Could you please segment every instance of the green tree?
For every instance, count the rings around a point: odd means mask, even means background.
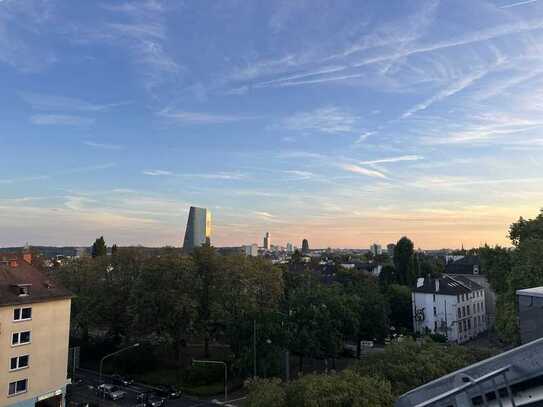
[[[493,355],[494,351],[486,348],[469,348],[456,345],[449,345],[430,342],[420,344],[410,340],[387,346],[383,352],[371,354],[364,360],[358,363],[354,370],[359,374],[374,377],[380,377],[390,382],[393,394],[397,396],[423,384],[456,370]]]
[[[183,350],[189,337],[193,332],[192,328],[196,318],[197,304],[193,296],[195,282],[194,277],[194,265],[190,258],[178,256],[162,256],[145,260],[131,291],[128,310],[132,323],[132,335],[139,338],[154,335],[160,338],[167,344],[171,345],[179,366],[183,364]]]
[[[92,246],[92,257],[96,257],[105,256],[107,255],[107,247],[104,239],[102,235],[101,237],[96,239]]]
[[[392,406],[394,401],[389,383],[379,378],[361,375],[354,371],[349,369],[339,373],[335,373],[328,375],[318,375],[314,374],[304,376],[289,385],[287,389],[287,405],[290,407],[323,407],[338,406],[361,407],[385,407]]]
[[[246,385],[248,392],[247,400],[244,405],[248,407],[286,407],[286,393],[285,388],[281,383],[279,379],[274,378],[272,379],[263,379],[249,380]]]
[[[397,329],[408,331],[412,331],[413,327],[412,304],[411,287],[393,284],[386,289],[385,294],[389,307],[389,323]]]
[[[399,282],[398,279],[394,266],[390,264],[386,264],[388,265],[384,265],[379,276],[379,280],[381,287],[385,288],[392,284],[396,284]]]
[[[412,241],[406,237],[402,237],[397,243],[394,253],[394,264],[398,277],[399,283],[405,285],[412,285],[415,283],[416,275],[416,271],[413,263],[414,251],[414,246]]]

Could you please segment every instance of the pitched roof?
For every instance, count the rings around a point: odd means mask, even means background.
[[[475,255],[469,255],[453,262],[449,263],[445,266],[445,274],[459,274],[474,275],[474,266],[478,267],[479,273],[481,272],[480,261],[480,257]]]
[[[422,285],[413,289],[414,292],[423,293],[445,295],[454,295],[454,296],[468,293],[475,290],[482,290],[481,286],[464,277],[456,276],[453,277],[449,276],[443,276],[438,278],[425,278]]]
[[[42,272],[27,262],[21,256],[10,254],[5,255],[0,255],[0,306],[24,304],[34,303],[66,298],[70,298],[74,295],[61,285],[51,279],[46,273]],[[29,287],[29,295],[20,296],[19,288],[24,286]]]

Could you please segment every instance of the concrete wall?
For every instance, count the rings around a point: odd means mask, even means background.
[[[67,376],[68,347],[70,319],[70,299],[31,304],[32,310],[32,320],[17,322],[13,322],[13,310],[16,306],[0,307],[0,407],[16,405],[20,406],[33,405],[37,397],[65,388]],[[28,392],[8,398],[8,386],[10,382],[28,378]],[[18,371],[10,372],[10,361],[11,357],[17,356],[30,354],[29,367]],[[20,346],[11,346],[12,332],[31,330],[31,343]]]

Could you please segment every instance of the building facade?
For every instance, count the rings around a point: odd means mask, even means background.
[[[480,256],[469,255],[467,256],[450,256],[446,257],[446,264],[444,273],[453,277],[457,276],[466,278],[483,287],[485,294],[485,305],[487,320],[487,327],[490,328],[495,325],[496,313],[496,294],[491,287],[486,275],[481,267]]]
[[[207,208],[190,207],[188,220],[184,238],[183,249],[186,253],[190,253],[195,247],[199,247],[211,243],[211,213]]]
[[[35,268],[29,263],[30,259],[15,255],[0,255],[0,406],[27,407],[35,406],[42,407],[60,407],[64,405],[67,375],[71,296],[70,292],[52,281],[46,275]]]
[[[485,293],[483,287],[464,277],[456,277],[445,276],[438,278],[418,278],[417,285],[412,292],[413,324],[415,332],[422,334],[430,333],[443,335],[451,342],[462,343],[474,338],[483,332],[487,330],[485,299]]]
[[[259,249],[257,244],[251,244],[253,245],[248,245],[244,246],[244,252],[246,256],[248,256],[257,257],[259,253],[258,249]]]
[[[271,236],[269,232],[267,232],[264,237],[263,242],[263,248],[268,251],[271,250]]]
[[[374,256],[381,255],[382,253],[382,246],[379,244],[375,243],[370,246],[370,250],[373,254]]]

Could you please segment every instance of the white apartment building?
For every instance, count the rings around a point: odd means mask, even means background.
[[[487,323],[485,301],[485,291],[480,285],[464,277],[458,276],[445,276],[438,278],[418,278],[417,285],[412,292],[413,322],[415,332],[422,334],[440,334],[446,336],[449,342],[463,343],[475,337],[487,330]]]

